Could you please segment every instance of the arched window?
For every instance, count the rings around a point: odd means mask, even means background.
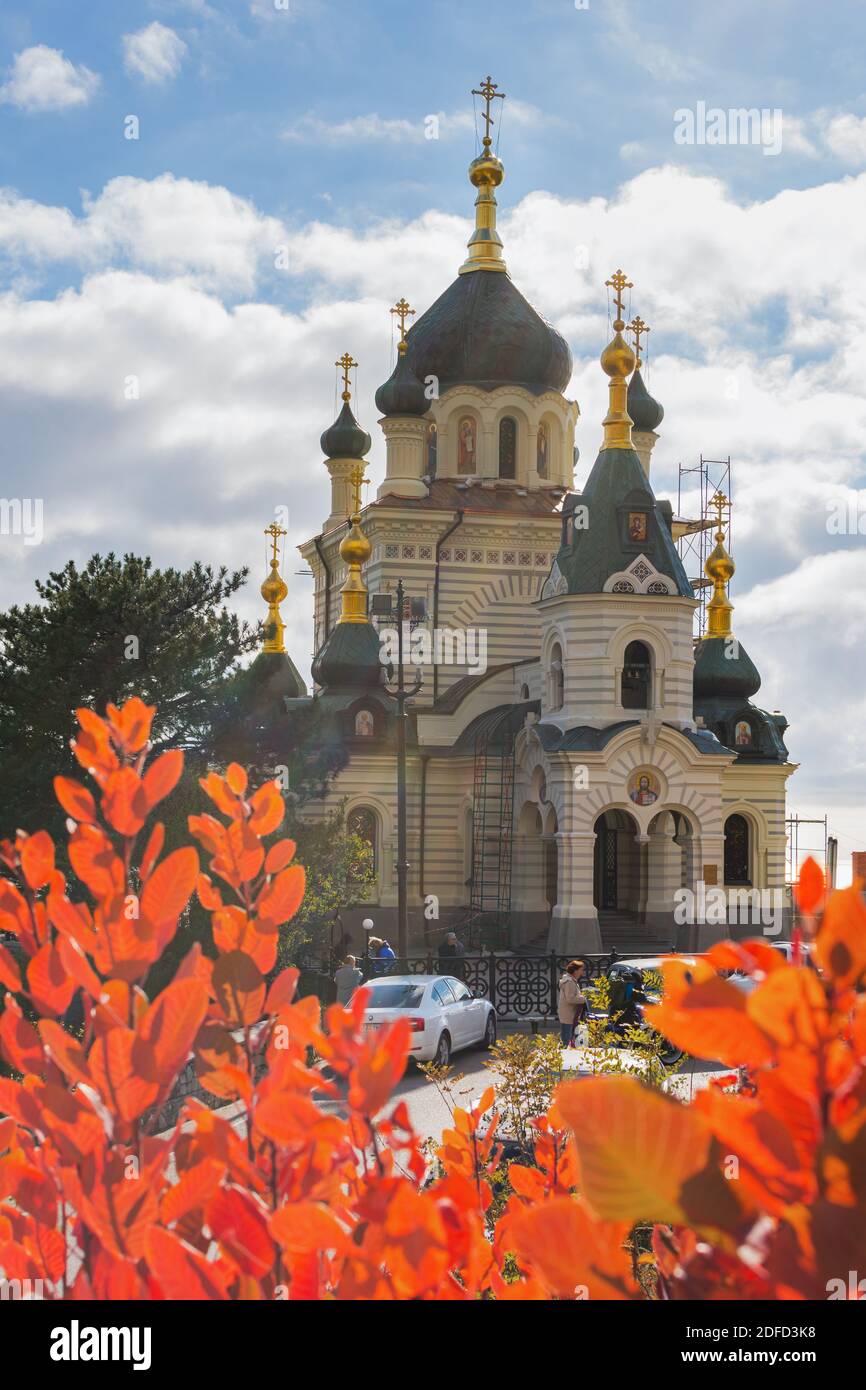
[[[437,460],[438,438],[437,427],[434,422],[429,422],[427,430],[427,462],[426,466],[427,474],[430,478],[435,478],[437,471]]]
[[[739,814],[733,814],[725,821],[724,836],[724,880],[726,884],[739,885],[751,885],[750,864],[749,825],[745,817]]]
[[[348,833],[355,836],[369,844],[372,854],[372,872],[377,876],[379,871],[378,824],[378,817],[375,811],[369,807],[361,806],[353,809],[349,814],[346,822]]]
[[[499,428],[499,464],[498,473],[500,478],[507,479],[516,479],[517,424],[513,417],[502,417]]]
[[[648,709],[650,705],[651,662],[649,649],[643,642],[635,641],[629,643],[625,650],[621,684],[621,704],[624,709]]]
[[[549,674],[550,696],[550,709],[555,710],[561,709],[564,703],[564,671],[561,645],[557,642],[552,648]]]
[[[528,702],[530,698],[529,685],[525,683],[521,685],[520,698],[521,702]]]

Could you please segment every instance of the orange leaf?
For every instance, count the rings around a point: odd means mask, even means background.
[[[305,872],[303,866],[295,865],[280,872],[262,891],[256,903],[258,917],[262,922],[267,921],[279,926],[291,919],[297,911],[303,900],[305,888]]]
[[[751,1019],[747,995],[716,974],[712,967],[703,963],[693,966],[681,960],[670,960],[663,965],[664,995],[661,1005],[646,1009],[645,1017],[648,1023],[670,1041],[697,1057],[731,1066],[762,1063],[773,1058],[774,1049],[757,1023]]]
[[[157,822],[154,826],[149,837],[144,853],[141,859],[139,871],[142,882],[146,882],[152,872],[164,844],[165,832],[163,822]]]
[[[19,968],[15,959],[5,946],[0,943],[0,984],[15,992],[20,992],[22,988],[22,982]]]
[[[243,1271],[259,1279],[269,1272],[274,1262],[275,1251],[261,1207],[253,1197],[236,1186],[219,1188],[207,1206],[206,1224],[227,1253]]]
[[[856,984],[866,968],[866,908],[860,888],[853,886],[836,892],[829,897],[817,937],[815,947],[818,964],[843,990]]]
[[[282,821],[285,813],[284,803],[277,784],[271,781],[259,788],[250,799],[252,814],[249,823],[253,831],[264,838],[278,828]]]
[[[128,753],[139,753],[149,738],[152,721],[157,707],[145,705],[139,697],[135,696],[127,700],[120,709],[112,704],[107,704],[106,711],[113,738]]]
[[[570,1298],[623,1298],[630,1292],[637,1293],[629,1274],[627,1258],[622,1246],[627,1230],[627,1225],[598,1224],[581,1200],[561,1196],[543,1205],[529,1208],[514,1219],[510,1229],[518,1261],[528,1263],[555,1296]]]
[[[226,770],[226,781],[233,792],[238,796],[243,796],[246,790],[248,781],[245,769],[240,765],[234,762],[229,764]]]
[[[147,768],[143,778],[143,788],[148,810],[152,809],[158,802],[170,794],[176,785],[183,771],[184,755],[181,750],[170,750],[163,754]]]
[[[800,870],[799,880],[793,890],[800,909],[806,914],[811,915],[815,913],[823,901],[825,889],[825,882],[823,873],[820,867],[813,857],[809,856],[804,862]]]
[[[5,1001],[5,1006],[0,1018],[0,1043],[3,1053],[12,1067],[23,1074],[43,1075],[45,1069],[45,1060],[41,1041],[34,1027],[24,1016],[22,1010],[13,996],[8,996]]]
[[[58,950],[54,945],[47,943],[41,947],[28,964],[27,975],[30,995],[40,1011],[59,1015],[64,1013],[68,1007],[76,988],[76,982],[68,976]]]
[[[227,1295],[229,1272],[225,1265],[208,1259],[176,1235],[159,1226],[152,1226],[146,1235],[145,1246],[148,1263],[164,1297],[170,1299],[195,1300],[225,1299]]]
[[[152,1045],[162,1081],[172,1076],[186,1060],[191,1050],[193,1042],[207,1011],[209,995],[206,983],[197,977],[173,981],[159,994],[142,1019],[138,1028],[138,1037]]]
[[[131,767],[122,767],[108,775],[105,781],[101,805],[104,816],[110,826],[123,836],[133,836],[141,829],[146,818],[148,807],[141,780]]]
[[[271,846],[267,853],[265,861],[265,872],[270,875],[276,874],[290,863],[296,851],[296,843],[289,839],[283,839]]]
[[[172,852],[155,869],[145,885],[141,899],[141,917],[156,925],[175,921],[186,907],[195,885],[198,872],[198,855],[193,847],[183,847]]]
[[[347,1233],[331,1210],[324,1204],[312,1201],[295,1201],[281,1207],[270,1217],[270,1231],[282,1248],[293,1254],[301,1254],[314,1251],[333,1251],[340,1253],[345,1252],[349,1245]]]
[[[631,1077],[610,1074],[562,1084],[556,1091],[556,1105],[572,1131],[579,1155],[581,1174],[581,1188],[592,1208],[604,1220],[684,1222],[680,1197],[683,1184],[706,1165],[711,1138],[706,1123],[691,1109],[647,1088]]]
[[[40,831],[26,837],[21,845],[21,868],[28,885],[34,892],[46,886],[54,870],[55,858],[53,843],[46,831]]]
[[[235,950],[220,956],[214,964],[212,976],[212,984],[219,1005],[227,1022],[233,1027],[250,1025],[258,1021],[262,1014],[266,992],[266,985],[263,975],[250,955],[241,950]]]
[[[89,790],[73,779],[58,776],[54,778],[55,794],[60,805],[75,822],[92,823],[96,821],[97,816],[95,800]]]

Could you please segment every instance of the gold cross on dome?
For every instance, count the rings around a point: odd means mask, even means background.
[[[344,390],[343,388],[342,399],[347,402],[351,397],[350,382],[350,371],[359,365],[352,357],[350,353],[345,352],[342,356],[335,364],[337,367],[342,369]]]
[[[617,311],[617,317],[613,327],[620,332],[624,326],[622,290],[633,288],[633,282],[628,281],[626,275],[618,268],[605,283],[606,287],[615,289],[614,303]]]
[[[639,316],[635,316],[627,328],[634,334],[634,344],[636,360],[636,368],[642,367],[641,354],[641,337],[645,337],[651,329]]]
[[[359,464],[352,471],[350,475],[353,497],[353,515],[357,515],[360,511],[361,503],[361,487],[364,481],[364,470],[363,466]]]
[[[401,298],[394,307],[390,308],[390,313],[399,319],[400,331],[400,340],[401,344],[405,342],[405,321],[407,317],[414,316],[416,312],[413,308],[411,308],[405,298]]]
[[[286,529],[279,526],[276,522],[272,522],[264,531],[264,534],[271,537],[273,550],[272,559],[272,564],[277,564],[278,539],[286,535],[287,533]]]
[[[729,500],[721,490],[717,490],[711,499],[709,505],[717,511],[717,529],[722,533],[722,515],[724,510],[730,505]]]
[[[486,79],[481,82],[479,89],[472,89],[472,95],[484,98],[486,108],[483,117],[485,124],[485,135],[482,140],[485,147],[489,147],[492,143],[490,135],[490,126],[495,123],[491,113],[491,105],[493,100],[497,98],[505,100],[505,93],[497,90],[497,84],[492,82],[489,74]]]

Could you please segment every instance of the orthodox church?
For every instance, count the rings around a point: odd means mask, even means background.
[[[351,410],[351,356],[343,356],[343,409],[320,439],[330,483],[330,510],[318,534],[299,547],[315,582],[314,694],[308,695],[284,647],[279,602],[287,595],[275,557],[262,591],[269,606],[267,686],[286,712],[316,701],[322,724],[346,762],[323,798],[304,809],[315,817],[344,802],[350,823],[373,847],[376,884],[367,901],[343,916],[361,945],[363,917],[396,944],[398,895],[397,704],[384,685],[382,643],[395,624],[393,600],[401,580],[408,684],[421,680],[405,717],[405,839],[409,940],[415,949],[454,927],[467,943],[517,948],[532,942],[563,955],[606,950],[699,949],[715,939],[759,930],[759,905],[785,892],[785,781],[794,770],[783,740],[787,721],[753,704],[761,676],[733,633],[727,587],[735,568],[725,548],[725,497],[717,496],[716,545],[705,566],[713,590],[705,635],[693,638],[696,597],[677,550],[678,519],[652,489],[651,461],[664,411],[647,390],[636,353],[625,338],[622,271],[608,281],[615,307],[614,336],[600,356],[610,395],[600,451],[581,489],[574,484],[578,403],[567,396],[573,361],[566,341],[527,302],[509,276],[496,223],[496,194],[505,172],[489,137],[495,86],[487,79],[483,147],[469,167],[477,222],[455,280],[407,331],[408,304],[396,304],[401,334],[395,370],[375,395],[387,452],[386,474],[374,500],[361,507],[360,484],[371,439]],[[702,911],[710,888],[738,907],[739,922]],[[630,326],[638,349],[646,326],[638,317]]]

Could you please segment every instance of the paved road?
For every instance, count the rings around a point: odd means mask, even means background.
[[[413,1126],[420,1135],[439,1140],[444,1129],[449,1127],[451,1114],[447,1100],[430,1081],[411,1064],[395,1091],[393,1100],[402,1099],[406,1102]],[[488,1054],[480,1049],[473,1048],[457,1053],[452,1060],[451,1103],[467,1108],[480,1097],[487,1086],[495,1082],[495,1074],[490,1067]],[[691,1059],[677,1074],[673,1088],[684,1100],[706,1085],[710,1075],[723,1069],[717,1065]],[[574,1054],[565,1054],[565,1064],[575,1059]]]

